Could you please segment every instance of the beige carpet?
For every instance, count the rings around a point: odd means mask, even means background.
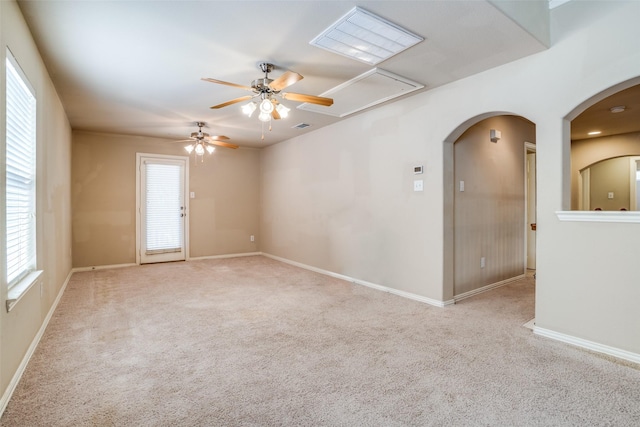
[[[452,307],[438,308],[334,279],[258,256],[242,258],[162,264],[74,274],[42,340],[0,422],[2,426],[603,426],[640,426],[640,368],[534,335],[522,325],[534,316],[534,282],[529,278],[466,300]]]

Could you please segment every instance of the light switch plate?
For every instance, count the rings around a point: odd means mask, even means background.
[[[423,180],[414,180],[414,190],[415,192],[419,192],[423,191],[424,187],[423,184]]]

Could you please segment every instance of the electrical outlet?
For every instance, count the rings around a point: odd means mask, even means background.
[[[250,242],[255,242],[255,237],[256,236],[252,235],[250,237]]]

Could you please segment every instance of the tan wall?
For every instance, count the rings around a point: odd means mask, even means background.
[[[580,177],[580,171],[589,166],[606,159],[630,155],[640,155],[640,132],[572,141],[571,146],[571,210],[578,210],[578,188]],[[621,206],[612,206],[612,210],[618,210]],[[628,165],[625,170],[628,175]],[[592,204],[594,208],[597,206]]]
[[[72,184],[73,232],[73,267],[80,267],[136,263],[136,153],[144,153],[185,156],[184,145],[161,139],[142,137],[102,134],[73,131]],[[255,149],[232,149],[218,148],[211,156],[205,155],[204,162],[196,162],[192,153],[190,160],[189,192],[195,192],[196,198],[190,199],[189,224],[190,231],[189,240],[190,257],[212,256],[256,251],[259,240],[258,230],[259,192],[259,151]],[[250,235],[256,235],[256,242],[250,242]]]
[[[453,217],[453,142],[470,126],[489,116],[507,113],[523,116],[535,123],[537,170],[537,244],[536,327],[588,341],[640,354],[640,337],[635,326],[640,325],[640,288],[637,281],[637,224],[560,221],[557,212],[571,207],[571,160],[567,115],[588,99],[611,87],[638,77],[640,28],[637,24],[640,2],[569,2],[552,10],[552,45],[550,49],[470,77],[345,119],[340,122],[262,150],[262,251],[288,259],[436,300],[450,301],[453,296],[452,254],[447,243],[451,233],[447,227]],[[425,166],[423,193],[413,193],[413,165]]]
[[[535,143],[535,124],[516,116],[498,116],[481,121],[467,130],[454,144],[454,181],[455,185],[454,202],[454,296],[525,274],[525,229],[524,142]],[[491,129],[501,130],[501,139],[494,144],[489,138]],[[459,191],[460,180],[465,182],[464,192]],[[481,258],[485,258],[485,266],[481,268]]]
[[[628,157],[620,157],[609,159],[595,164],[590,167],[590,209],[594,210],[599,207],[602,210],[619,210],[624,209],[629,210],[630,202],[630,172],[629,174],[630,163]],[[608,192],[613,193],[613,199],[608,198]]]
[[[37,106],[37,187],[36,206],[37,228],[37,264],[42,273],[40,284],[36,283],[13,308],[11,312],[6,312],[7,287],[4,279],[1,286],[0,324],[0,407],[6,403],[8,387],[19,373],[19,368],[71,272],[71,179],[70,175],[71,153],[71,129],[61,103],[17,5],[12,1],[0,1],[0,49],[4,60],[6,46],[10,49],[36,92]],[[0,132],[3,141],[0,145],[0,173],[4,183],[5,170],[5,67],[3,59],[0,73]],[[6,257],[5,233],[1,233],[0,256]],[[5,262],[0,262],[0,277],[6,277]],[[0,206],[5,204],[4,184],[2,185]],[[0,209],[0,223],[5,224],[4,209]]]

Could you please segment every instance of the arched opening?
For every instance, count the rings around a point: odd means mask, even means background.
[[[564,198],[569,206],[570,210],[619,210],[623,208],[631,211],[629,188],[623,189],[617,184],[620,180],[614,177],[629,176],[629,164],[620,157],[640,155],[640,76],[611,87],[590,98],[581,104],[565,117],[565,135],[569,136],[564,143],[568,148],[569,158],[565,163],[565,169],[569,175],[564,187],[569,196]],[[605,159],[619,158],[598,168],[608,167],[607,172],[591,176],[589,166],[597,164]]]
[[[443,293],[445,301],[454,302],[523,277],[527,272],[528,253],[533,245],[531,231],[535,231],[535,209],[528,209],[528,204],[535,203],[535,196],[528,199],[529,192],[535,188],[535,169],[533,173],[533,187],[527,186],[527,154],[535,156],[535,124],[520,116],[511,113],[495,112],[477,116],[460,125],[444,142],[444,274]]]

